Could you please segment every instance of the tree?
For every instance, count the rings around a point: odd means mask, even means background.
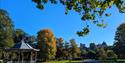
[[[14,44],[13,38],[14,26],[7,12],[7,11],[0,9],[0,47],[12,47]]]
[[[80,57],[80,50],[77,46],[75,39],[71,39],[70,41],[71,45],[71,52],[72,58],[76,58]]]
[[[95,43],[91,43],[89,44],[88,55],[87,53],[88,58],[95,59],[96,57],[96,44]]]
[[[37,40],[36,37],[37,36],[35,36],[31,35],[33,36],[28,36],[27,39],[26,39],[29,44],[31,44]]]
[[[95,50],[96,48],[96,47],[95,43],[90,43],[89,49],[91,50]]]
[[[114,50],[107,50],[107,55],[108,59],[117,59],[117,55],[112,51]]]
[[[80,44],[80,49],[87,49],[86,45],[81,43]]]
[[[80,47],[81,55],[79,55],[83,58],[87,58],[87,52],[88,54],[87,50],[87,46],[86,48],[85,44],[80,43]]]
[[[98,44],[97,47],[98,48],[104,48],[104,50],[107,50],[108,48],[107,44],[105,44],[107,43],[103,41],[102,44]]]
[[[71,57],[71,53],[70,49],[71,51],[69,42],[65,41],[64,45],[63,54],[63,58],[66,59],[70,59]]]
[[[105,50],[109,49],[108,48],[106,42],[103,41],[102,46],[104,49]]]
[[[14,33],[14,42],[17,43],[21,41],[23,39],[27,39],[25,38],[29,35],[21,29],[16,29]]]
[[[96,51],[92,50],[88,50],[88,54],[87,55],[89,59],[96,59]]]
[[[103,47],[107,47],[107,45],[105,41],[103,41],[102,45]]]
[[[57,46],[56,58],[59,59],[63,59],[64,55],[63,57],[64,51],[63,53],[64,47],[63,38],[57,38],[56,42]]]
[[[96,55],[97,53],[96,57],[97,55],[98,59],[103,60],[107,58],[107,55],[105,50],[103,49],[105,48],[97,48]]]
[[[102,17],[103,16],[107,16],[107,17],[111,15],[111,13],[108,13],[105,11],[111,9],[112,6],[116,6],[118,9],[120,13],[125,13],[125,1],[123,0],[58,0],[60,1],[56,0],[31,0],[37,4],[37,6],[36,4],[37,8],[42,9],[44,9],[44,4],[49,3],[47,2],[51,2],[53,4],[57,4],[55,3],[59,2],[63,5],[65,6],[65,14],[69,14],[67,13],[71,10],[75,10],[74,11],[79,13],[81,17],[81,18],[86,25],[82,30],[77,32],[78,35],[81,36],[87,35],[89,32],[89,25],[87,24],[86,23],[90,21],[94,24],[100,27],[106,28],[105,27],[108,25],[106,24],[105,23]]]
[[[113,46],[115,48],[113,48],[115,53],[117,54],[119,58],[125,58],[125,23],[122,23],[117,29],[117,30],[115,34],[115,42]]]
[[[37,34],[39,35],[37,35],[38,43],[38,47],[40,50],[39,55],[41,56],[39,56],[42,60],[46,61],[47,60],[54,59],[56,54],[56,41],[55,37],[53,33],[50,29],[42,29],[44,30],[40,30]]]

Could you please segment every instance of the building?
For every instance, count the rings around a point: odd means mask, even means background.
[[[22,42],[19,42],[16,44],[11,48],[0,48],[0,50],[4,51],[2,54],[3,59],[2,57],[3,62],[12,63],[36,63],[37,59],[37,53],[39,50],[40,49],[35,49],[29,45],[29,44],[24,42],[24,40],[20,41]],[[12,52],[16,54],[16,58],[11,58],[11,55],[8,55],[7,52]],[[6,56],[7,55],[9,56]]]

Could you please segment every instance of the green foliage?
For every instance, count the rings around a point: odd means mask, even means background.
[[[26,39],[29,44],[34,43],[32,42],[36,42],[36,40],[37,40],[35,36],[28,36],[27,39]]]
[[[56,0],[31,0],[37,4],[37,8],[42,9],[43,11],[44,7],[44,3],[45,4],[49,2],[53,3],[51,4],[56,4],[58,2],[64,6],[65,6],[65,14],[69,14],[67,13],[71,10],[75,10],[74,11],[79,13],[81,17],[82,20],[86,22],[89,22],[90,21],[94,24],[100,27],[106,28],[105,27],[108,25],[104,23],[105,22],[101,23],[100,24],[101,20],[103,20],[102,16],[104,16],[108,17],[112,14],[110,13],[106,13],[106,9],[107,10],[111,9],[112,6],[116,6],[118,9],[120,13],[125,13],[125,1],[123,0],[58,0],[60,1]],[[89,28],[85,28],[87,27],[83,28],[83,30],[77,32],[78,35],[80,36],[84,36],[88,34],[89,32]]]
[[[98,58],[98,59],[103,60],[105,60],[107,57],[106,50],[105,52],[104,48],[100,48],[97,50]]]
[[[57,59],[61,59],[66,56],[62,56],[64,55],[64,47],[63,38],[57,38],[56,42],[57,46],[56,44],[57,48],[56,57]]]
[[[92,50],[88,50],[88,54],[87,54],[89,59],[95,59],[96,57],[96,51]]]
[[[13,36],[14,27],[12,22],[8,14],[5,10],[0,9],[0,47],[12,47],[14,45]]]
[[[125,23],[122,23],[117,29],[117,30],[115,34],[115,42],[113,46],[114,48],[115,53],[117,54],[119,58],[125,58]]]
[[[64,44],[63,57],[64,59],[68,59],[71,58],[70,44],[67,42],[64,43]]]
[[[1,49],[0,51],[0,58],[1,60],[2,56],[3,51]]]
[[[90,33],[89,27],[85,27],[85,29],[84,27],[82,31],[78,31],[77,33],[80,37],[83,36],[88,35],[89,31]]]
[[[87,50],[83,49],[79,50],[81,51],[81,55],[87,55],[88,51],[87,53]]]
[[[27,33],[26,33],[21,29],[16,29],[14,33],[14,42],[17,43],[21,41],[21,40],[25,38],[23,37],[26,37]]]
[[[70,47],[71,51],[72,58],[76,58],[80,57],[80,50],[77,46],[76,41],[75,43],[75,39],[71,39],[70,41],[71,45],[71,49]]]
[[[107,50],[107,57],[110,59],[117,59],[117,55],[112,51],[114,50]]]

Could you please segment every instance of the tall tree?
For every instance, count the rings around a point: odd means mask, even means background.
[[[114,46],[114,50],[116,54],[117,54],[119,58],[125,58],[125,23],[122,23],[117,29],[116,33],[115,34],[115,42],[113,46]]]
[[[55,37],[53,33],[50,29],[42,29],[44,30],[40,30],[37,34],[39,35],[37,35],[38,43],[38,47],[40,50],[39,54],[40,53],[41,60],[42,58],[44,61],[52,59],[54,59],[56,54],[56,41]]]
[[[80,47],[81,55],[79,55],[83,58],[87,58],[87,52],[88,54],[87,50],[87,46],[86,48],[85,44],[80,43]]]
[[[0,9],[0,47],[12,47],[14,44],[13,38],[14,26],[8,14],[5,10]]]
[[[63,53],[63,57],[64,59],[68,59],[72,57],[71,56],[70,46],[69,42],[65,41],[64,46]]]
[[[80,50],[77,45],[75,39],[71,39],[70,41],[71,45],[71,50],[72,58],[75,58],[80,57]]]
[[[31,0],[37,4],[37,8],[42,9],[44,9],[44,4],[49,3],[47,2],[51,2],[53,4],[57,4],[55,3],[59,2],[63,5],[65,6],[65,14],[69,14],[67,13],[71,10],[75,10],[74,11],[79,13],[81,17],[81,19],[85,22],[82,22],[86,24],[86,25],[82,30],[77,32],[78,35],[81,36],[87,35],[89,32],[89,25],[85,23],[87,23],[91,20],[92,23],[100,27],[106,28],[105,27],[108,25],[103,21],[105,20],[101,17],[106,16],[107,16],[107,17],[111,15],[111,13],[108,13],[105,11],[111,9],[112,5],[113,6],[117,7],[120,13],[125,13],[125,7],[124,3],[125,5],[125,0]]]
[[[64,47],[63,38],[57,38],[56,41],[57,47],[56,58],[59,59],[63,59],[63,56],[64,52],[63,54]]]

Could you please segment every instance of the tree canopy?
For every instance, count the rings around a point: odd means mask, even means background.
[[[120,58],[125,58],[125,23],[122,23],[117,29],[116,33],[115,34],[115,42],[113,46],[114,46],[114,50],[115,52],[119,57]]]
[[[52,59],[54,59],[56,54],[56,41],[55,37],[53,33],[50,29],[44,29],[39,31],[37,36],[38,42],[38,47],[40,50],[39,55],[40,53],[40,59],[42,59],[44,61]]]
[[[89,25],[87,23],[90,21],[94,24],[100,27],[101,27],[105,28],[107,25],[102,17],[104,16],[108,16],[107,17],[111,15],[111,13],[108,13],[105,11],[111,9],[112,5],[113,6],[117,7],[120,13],[125,13],[125,0],[31,0],[37,4],[36,7],[40,9],[44,9],[44,5],[48,3],[49,2],[53,3],[51,4],[55,4],[59,3],[62,4],[65,8],[65,14],[69,14],[67,13],[71,10],[75,10],[73,11],[78,12],[79,15],[80,13],[81,18],[86,25],[81,31],[77,31],[77,33],[79,36],[83,36],[88,34],[90,32],[89,27]]]
[[[80,56],[80,50],[77,46],[75,39],[71,39],[70,41],[71,45],[70,49],[71,47],[71,52],[70,52],[72,56],[72,58],[76,58]]]
[[[0,9],[0,47],[12,47],[14,44],[13,38],[14,26],[8,14],[5,10]]]
[[[26,38],[27,33],[25,32],[21,29],[16,29],[14,32],[14,42],[17,43],[21,41],[23,38],[24,40],[24,36]]]

